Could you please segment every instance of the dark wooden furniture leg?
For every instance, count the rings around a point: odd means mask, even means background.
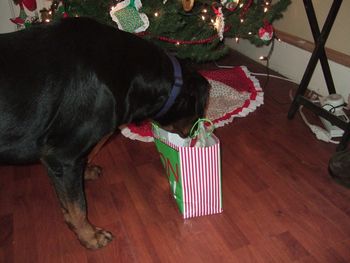
[[[314,9],[312,2],[312,0],[303,0],[308,19],[315,43],[315,46],[304,74],[288,113],[288,118],[292,119],[301,105],[303,105],[318,115],[326,119],[335,125],[344,130],[344,134],[336,150],[341,150],[345,149],[349,140],[350,132],[350,124],[345,122],[327,111],[318,105],[315,105],[306,98],[304,96],[319,59],[320,61],[323,73],[329,94],[337,93],[336,92],[333,80],[325,50],[325,44],[330,33],[343,0],[333,0],[333,2],[326,19],[321,32],[320,31]]]

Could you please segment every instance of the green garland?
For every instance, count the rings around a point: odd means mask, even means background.
[[[268,45],[270,41],[265,41],[259,38],[258,31],[267,23],[271,24],[277,19],[282,18],[282,14],[291,2],[290,0],[284,0],[274,1],[274,4],[266,0],[240,0],[235,10],[228,9],[217,0],[196,0],[193,9],[189,12],[184,11],[180,0],[167,0],[164,5],[162,0],[144,0],[140,11],[146,14],[149,19],[150,25],[143,37],[149,39],[158,45],[170,51],[176,52],[179,57],[186,58],[199,62],[214,61],[227,54],[228,49],[224,44],[217,36],[218,34],[211,21],[215,20],[216,15],[212,6],[221,7],[225,24],[224,38],[238,38],[247,39],[253,44],[257,46]],[[109,14],[109,10],[116,4],[109,0],[65,0],[69,10],[66,11],[72,15],[86,16],[94,18],[99,21],[111,25],[116,26]],[[268,7],[267,12],[263,12],[265,7]],[[205,8],[206,13],[202,12]],[[234,0],[228,0],[229,3]]]

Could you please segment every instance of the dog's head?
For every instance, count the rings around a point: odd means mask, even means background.
[[[150,119],[158,123],[160,127],[184,137],[188,135],[191,128],[197,119],[203,117],[209,96],[209,81],[196,71],[189,61],[180,60],[172,55],[168,54],[162,49],[149,41],[123,31],[113,31],[117,37],[110,50],[115,50],[109,60],[113,64],[100,73],[105,75],[106,82],[109,86],[115,96],[118,105],[124,105],[124,109],[119,111],[120,117],[119,125],[127,124],[132,122],[137,124]],[[117,48],[120,43],[120,39],[123,39],[125,43],[128,43],[128,47]],[[174,92],[174,86],[177,86],[177,92]],[[122,55],[120,50],[125,50]],[[111,73],[106,75],[105,71]]]
[[[123,124],[131,122],[137,123],[141,123],[146,119],[150,119],[156,122],[162,128],[170,132],[176,133],[183,137],[187,137],[193,125],[197,119],[204,117],[209,95],[209,82],[191,66],[188,62],[182,61],[164,53],[157,48],[153,53],[158,52],[157,57],[153,59],[152,63],[148,63],[153,58],[148,58],[146,53],[142,54],[143,61],[147,61],[148,68],[139,64],[141,70],[133,79],[126,98],[127,108]]]
[[[185,63],[183,62],[178,62],[178,60],[170,56],[170,59],[176,61],[177,65],[174,65],[174,61],[173,62],[174,73],[172,89],[165,103],[154,119],[162,128],[170,132],[176,133],[183,137],[187,137],[194,123],[200,118],[204,117],[205,112],[209,96],[209,83],[204,77]],[[169,99],[173,94],[176,85],[178,85],[178,94],[167,110],[165,109]],[[181,70],[180,77],[180,85],[176,79],[179,78],[176,72]],[[160,112],[161,116],[157,116]],[[174,68],[178,67],[177,70]]]

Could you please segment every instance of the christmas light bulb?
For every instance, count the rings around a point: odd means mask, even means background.
[[[207,9],[203,9],[202,11],[203,13],[207,13]]]
[[[158,17],[159,15],[158,11],[157,13],[156,11],[154,14],[155,17]]]

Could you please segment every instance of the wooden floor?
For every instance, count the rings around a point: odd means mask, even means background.
[[[104,167],[104,176],[95,182],[86,182],[86,193],[88,201],[89,217],[92,222],[113,232],[115,239],[109,246],[98,251],[84,250],[64,223],[56,198],[42,165],[20,166],[0,166],[0,262],[56,263],[107,262],[190,262],[240,262],[274,262],[278,263],[293,262],[350,262],[350,190],[334,183],[327,173],[327,162],[335,150],[335,146],[317,141],[304,124],[299,116],[292,120],[286,118],[289,105],[288,93],[295,85],[279,79],[270,79],[265,89],[265,104],[246,117],[235,119],[232,124],[216,130],[216,135],[221,139],[222,155],[222,183],[224,212],[222,214],[186,220],[182,219],[169,192],[169,187],[154,145],[130,140],[120,135],[112,139],[99,155],[97,163]],[[246,65],[250,71],[265,73],[264,68],[238,54],[234,53],[221,63],[233,65]],[[262,86],[265,78],[261,76]]]

